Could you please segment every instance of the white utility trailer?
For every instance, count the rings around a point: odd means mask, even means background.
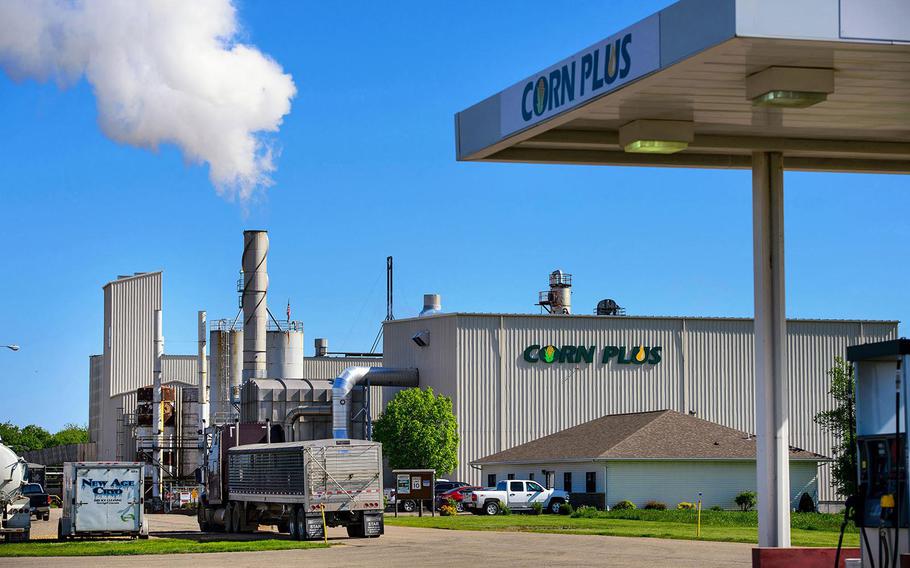
[[[63,513],[58,525],[58,539],[63,540],[75,537],[106,536],[123,536],[148,538],[148,530],[145,521],[143,502],[144,488],[143,466],[142,462],[66,462],[63,471]]]
[[[9,542],[28,541],[30,534],[31,518],[29,498],[20,491],[26,482],[28,472],[27,463],[10,448],[0,442],[0,540]]]

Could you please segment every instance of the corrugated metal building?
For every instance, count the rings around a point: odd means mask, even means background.
[[[89,439],[97,445],[98,460],[136,459],[136,446],[133,430],[136,424],[137,389],[153,385],[154,354],[154,312],[162,306],[162,271],[120,277],[104,285],[104,342],[102,355],[94,355],[89,357]],[[380,366],[382,362],[380,358],[352,357],[303,357],[303,350],[294,350],[292,355],[302,357],[303,379],[325,381],[325,388],[332,388],[329,382],[348,366]],[[167,386],[199,387],[197,356],[165,354],[162,361],[162,384]],[[379,412],[381,401],[378,388],[374,387],[375,396],[371,399],[373,412]],[[209,363],[210,386],[217,370]],[[195,318],[195,314],[188,314],[187,318]]]
[[[453,398],[461,439],[458,468],[453,477],[473,483],[482,482],[479,473],[468,465],[471,461],[609,414],[671,409],[747,432],[754,432],[753,320],[741,318],[517,315],[509,314],[446,313],[384,322],[384,367],[418,367],[421,385]],[[848,345],[897,338],[898,321],[789,320],[788,331],[791,445],[828,456],[834,441],[812,421],[817,411],[831,407],[826,373],[837,356],[844,356]],[[820,500],[825,501],[837,499],[830,487],[827,465],[819,468]],[[419,347],[411,338],[420,331],[429,332],[429,345]],[[555,347],[554,363],[543,362],[546,345]],[[573,348],[567,361],[558,361],[565,345]],[[607,347],[616,347],[608,362],[602,362]],[[639,364],[635,357],[643,347],[646,359]],[[393,395],[392,389],[385,389],[384,399]],[[652,364],[656,347],[660,361]]]

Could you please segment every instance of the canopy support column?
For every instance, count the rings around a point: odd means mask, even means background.
[[[790,547],[790,529],[788,395],[785,300],[783,196],[783,165],[782,154],[775,152],[754,152],[752,158],[753,184],[753,225],[755,314],[754,323],[756,431],[757,437],[757,486],[759,525],[759,547]]]

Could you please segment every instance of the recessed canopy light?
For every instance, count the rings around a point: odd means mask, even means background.
[[[619,143],[626,153],[670,154],[685,150],[694,137],[693,126],[692,122],[686,121],[638,119],[619,128]]]
[[[752,99],[753,105],[758,106],[773,107],[796,108],[805,108],[827,100],[827,93],[821,92],[796,91],[780,90],[773,90],[756,97]]]
[[[624,146],[624,151],[631,153],[668,154],[675,153],[684,150],[688,147],[688,142],[682,141],[658,140],[636,140]]]

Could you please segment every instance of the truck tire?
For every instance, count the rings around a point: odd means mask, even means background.
[[[293,540],[301,540],[302,536],[299,513],[299,508],[295,507],[290,511],[289,518],[289,528],[290,538]]]
[[[233,532],[237,533],[241,533],[245,532],[245,522],[244,515],[245,511],[242,503],[234,503],[232,507],[232,522]]]
[[[224,518],[225,522],[225,532],[231,534],[236,532],[234,525],[234,520],[233,513],[234,507],[232,502],[228,502],[225,506]]]
[[[57,540],[62,542],[66,540],[66,536],[63,534],[62,523],[62,519],[58,519],[57,536]]]
[[[358,522],[346,526],[348,537],[353,538],[364,538],[365,534],[363,524],[362,522]]]
[[[548,507],[549,513],[554,514],[559,514],[561,508],[564,503],[563,499],[552,499]]]
[[[299,540],[308,540],[307,529],[307,524],[306,511],[302,506],[298,508],[297,513],[299,536]]]
[[[494,501],[489,501],[484,504],[484,513],[487,515],[494,516],[499,514],[501,509],[498,502]]]

